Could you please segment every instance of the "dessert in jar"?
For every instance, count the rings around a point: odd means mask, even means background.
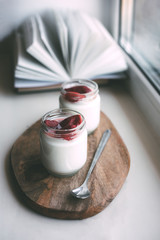
[[[87,133],[85,120],[83,116],[79,113],[75,111],[67,109],[59,109],[48,112],[42,118],[41,123],[40,136],[41,156],[41,160],[45,168],[50,172],[55,175],[60,176],[68,176],[72,175],[78,171],[85,163],[87,159]]]
[[[85,117],[87,130],[88,134],[92,133],[98,126],[99,125],[100,117],[100,99],[98,85],[94,82],[90,80],[77,80],[69,82],[63,84],[61,88],[61,94],[59,98],[59,103],[61,108],[67,108],[75,110],[79,112]]]

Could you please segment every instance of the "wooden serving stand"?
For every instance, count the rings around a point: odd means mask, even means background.
[[[81,170],[72,177],[59,178],[52,175],[42,166],[40,159],[40,145],[39,140],[40,120],[38,121],[22,134],[14,144],[11,153],[11,164],[14,175],[14,180],[16,180],[20,188],[26,204],[39,213],[50,217],[62,219],[82,219],[90,217],[100,212],[109,205],[109,203],[113,200],[120,190],[128,174],[130,166],[130,159],[128,151],[117,131],[111,122],[105,114],[101,112],[101,120],[98,129],[88,137],[88,153],[87,162]],[[88,186],[91,192],[91,196],[88,198],[83,200],[74,198],[70,193],[71,190],[81,185],[84,180],[103,132],[108,128],[111,129],[112,133],[110,138],[105,148],[92,173],[88,183]]]

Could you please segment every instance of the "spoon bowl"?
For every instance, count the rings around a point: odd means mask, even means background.
[[[89,197],[90,196],[90,192],[86,184],[82,184],[81,186],[77,188],[72,190],[71,193],[74,197],[82,199],[85,199]]]
[[[90,176],[92,172],[94,167],[95,167],[96,163],[98,160],[108,140],[111,134],[111,132],[108,128],[108,130],[106,130],[103,134],[97,149],[92,162],[88,172],[85,180],[81,186],[72,190],[71,192],[72,196],[73,196],[80,199],[85,199],[89,197],[90,196],[90,192],[87,186],[88,181]]]

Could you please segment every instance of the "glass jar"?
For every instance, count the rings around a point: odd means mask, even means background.
[[[90,80],[84,80],[78,79],[80,80],[76,80],[65,83],[62,85],[59,100],[59,104],[61,108],[67,108],[75,110],[79,112],[85,117],[87,130],[88,134],[92,133],[98,126],[99,125],[100,117],[100,99],[98,85],[94,82]]]
[[[41,123],[40,136],[41,158],[42,163],[47,170],[53,174],[57,176],[69,176],[75,174],[85,163],[87,159],[87,133],[85,120],[83,116],[78,112],[67,109],[56,109],[45,114],[42,118]],[[81,120],[81,123],[75,127],[75,125],[69,129],[61,128],[60,125],[63,120],[78,115]],[[60,122],[55,129],[54,122]]]

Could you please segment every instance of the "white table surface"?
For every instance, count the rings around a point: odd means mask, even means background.
[[[85,239],[100,240],[136,240],[160,240],[160,149],[156,139],[152,136],[152,132],[144,117],[129,94],[123,87],[116,85],[112,86],[100,87],[101,103],[101,109],[111,120],[119,132],[125,143],[129,151],[131,159],[131,167],[127,178],[120,192],[107,208],[95,216],[84,220],[59,220],[42,216],[32,211],[23,204],[15,194],[13,180],[10,175],[9,166],[9,156],[11,148],[14,142],[22,133],[45,113],[58,107],[58,101],[59,91],[25,94],[17,94],[12,89],[12,74],[10,67],[9,59],[1,55],[0,62],[0,239],[5,240],[37,240],[51,239],[62,240],[70,240],[74,239],[81,240]]]

